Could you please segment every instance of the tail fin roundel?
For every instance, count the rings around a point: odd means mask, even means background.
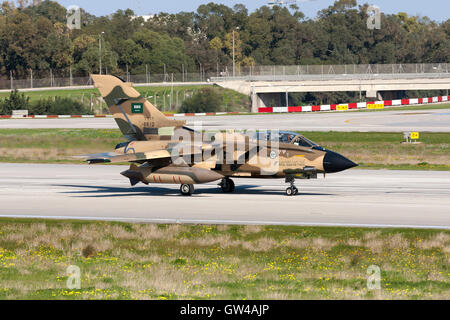
[[[169,119],[141,95],[138,91],[133,88],[131,83],[125,82],[117,77],[110,75],[91,75],[94,82],[94,86],[99,90],[109,109],[124,136],[129,140],[166,140],[171,138],[173,130],[185,126],[185,121],[178,121]]]

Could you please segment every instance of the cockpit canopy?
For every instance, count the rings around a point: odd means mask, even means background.
[[[280,131],[278,134],[274,134],[270,132],[266,134],[266,139],[271,141],[275,141],[277,140],[281,143],[294,144],[298,146],[310,148],[318,147],[320,146],[300,134],[295,132],[284,131]]]

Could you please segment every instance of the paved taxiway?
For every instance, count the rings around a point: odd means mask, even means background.
[[[341,112],[319,113],[275,114],[228,116],[176,117],[188,121],[188,126],[193,126],[194,122],[201,122],[204,129],[226,129],[230,128],[241,129],[269,129],[315,131],[347,131],[378,132],[402,132],[414,130],[425,132],[450,132],[450,109],[438,109],[434,110],[400,111],[362,112]],[[73,119],[16,119],[0,120],[0,128],[97,128],[101,129],[118,128],[113,118],[91,118],[83,119],[75,118]]]
[[[141,185],[131,188],[127,180],[118,174],[127,167],[116,166],[6,164],[0,164],[0,217],[34,217],[39,218],[114,220],[135,222],[184,223],[278,224],[293,225],[322,225],[424,227],[450,229],[450,172],[367,170],[352,170],[309,181],[296,181],[301,193],[295,197],[284,196],[286,185],[283,180],[235,179],[237,187],[235,194],[223,194],[214,183],[196,186],[196,194],[192,197],[181,197],[178,185],[154,185],[149,187]]]

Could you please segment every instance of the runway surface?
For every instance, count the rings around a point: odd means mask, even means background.
[[[186,120],[191,127],[196,122],[202,123],[203,129],[269,129],[315,131],[348,131],[375,132],[401,132],[410,131],[433,132],[450,132],[450,109],[439,109],[435,110],[401,111],[361,112],[306,113],[288,114],[275,114],[253,115],[226,116],[180,117],[176,118]],[[75,118],[73,119],[18,119],[0,120],[0,128],[96,128],[101,129],[118,128],[113,118],[92,118],[83,119]]]
[[[315,180],[296,181],[301,193],[295,197],[287,197],[284,193],[286,186],[283,180],[235,179],[237,187],[234,194],[223,194],[215,183],[196,186],[196,194],[190,198],[179,195],[179,185],[155,185],[148,187],[142,184],[132,188],[127,180],[118,174],[127,167],[117,166],[50,165],[13,164],[0,164],[0,217],[17,217],[106,220],[161,223],[191,223],[270,224],[293,225],[395,227],[439,228],[450,229],[450,172],[350,170]]]

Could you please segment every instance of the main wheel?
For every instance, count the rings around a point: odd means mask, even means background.
[[[232,179],[227,178],[225,179],[224,179],[220,185],[223,192],[226,193],[230,193],[234,192],[235,188],[235,185]]]
[[[183,196],[191,196],[194,192],[194,186],[191,184],[182,184],[180,188],[180,191]]]

